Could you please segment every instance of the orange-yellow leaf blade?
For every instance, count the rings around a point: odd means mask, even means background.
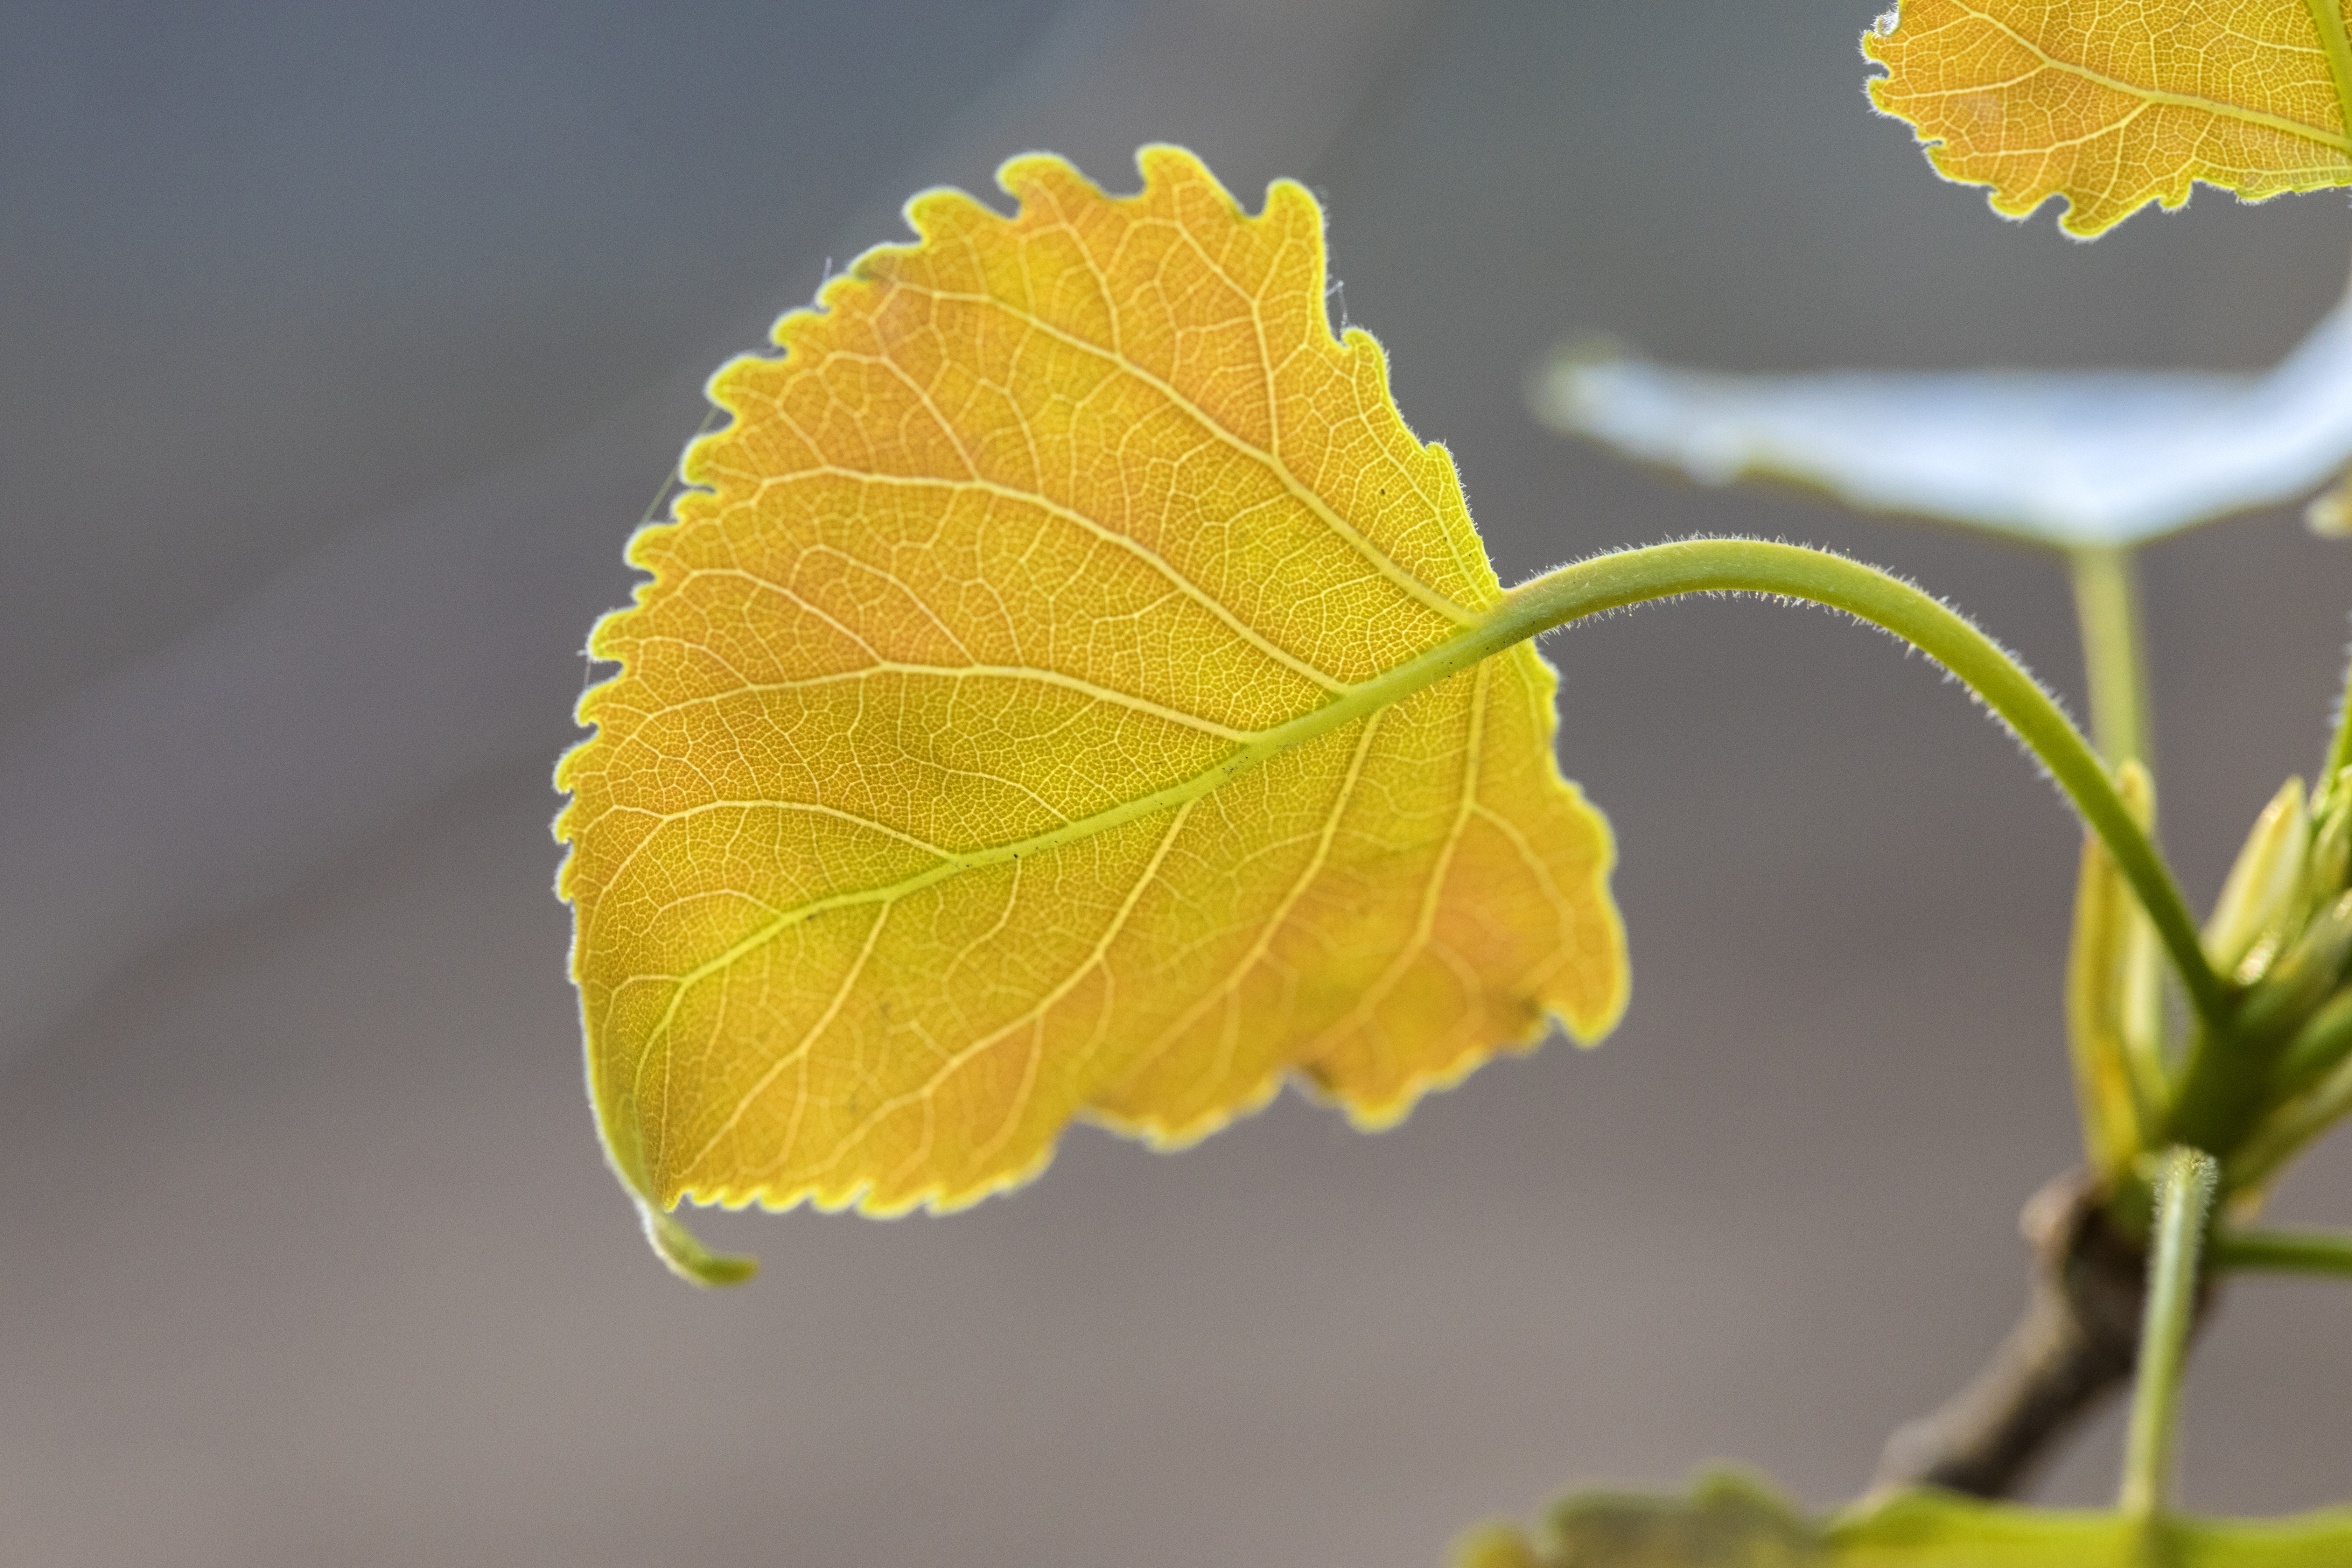
[[[874,250],[775,331],[782,357],[736,360],[711,384],[732,425],[690,447],[674,521],[640,531],[630,555],[653,579],[594,632],[593,650],[621,667],[580,709],[598,732],[564,759],[566,868],[593,1092],[614,1165],[644,1203],[953,1208],[1034,1175],[1073,1116],[1093,1117],[1166,1146],[1202,1137],[1299,1074],[1370,1126],[1559,1020],[1589,1040],[1614,1023],[1626,984],[1606,826],[1555,769],[1552,673],[1527,646],[1454,673],[1443,659],[1500,595],[1445,452],[1415,440],[1391,401],[1379,345],[1328,327],[1320,210],[1288,183],[1249,216],[1189,153],[1146,151],[1140,195],[1111,199],[1055,158],[1018,159],[999,176],[1021,205],[1009,219],[953,191],[910,204],[918,244]]]
[[[2080,237],[2095,237],[2152,201],[2175,209],[2200,180],[2252,199],[2352,183],[2352,48],[2347,47],[2342,0],[1904,0],[1864,40],[1864,54],[1888,69],[1868,85],[1873,103],[1913,126],[1938,172],[1958,183],[1989,185],[1995,210],[2021,217],[2054,195],[2068,203],[2061,226]]]

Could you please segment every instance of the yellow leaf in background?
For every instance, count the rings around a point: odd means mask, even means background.
[[[1863,40],[1865,56],[1889,68],[1868,85],[1873,103],[1914,127],[1938,172],[1958,183],[1990,185],[1996,211],[2021,217],[2055,195],[2069,203],[2061,226],[2082,238],[2096,236],[2151,201],[2178,208],[2199,180],[2252,199],[2352,183],[2352,46],[2347,46],[2344,0],[1904,0]]]
[[[594,631],[593,651],[621,667],[580,706],[595,732],[559,769],[572,800],[560,820],[593,1091],[609,1152],[674,1268],[711,1278],[719,1268],[659,1212],[677,1203],[958,1207],[1035,1175],[1074,1115],[1177,1147],[1263,1104],[1294,1074],[1373,1128],[1558,1019],[1588,1042],[1614,1024],[1626,990],[1607,826],[1556,769],[1552,672],[1525,644],[1477,663],[1471,635],[1500,594],[1445,452],[1415,440],[1390,399],[1380,346],[1328,325],[1321,212],[1302,187],[1278,183],[1253,218],[1184,151],[1151,148],[1139,195],[1111,199],[1054,157],[1017,159],[999,177],[1021,205],[1009,219],[951,190],[909,204],[919,244],[875,249],[775,331],[782,356],[735,360],[711,384],[732,425],[690,447],[674,521],[640,531],[629,557],[653,578]]]
[[[2157,1522],[2131,1512],[2023,1507],[1929,1488],[1875,1493],[1829,1519],[1809,1518],[1767,1485],[1733,1472],[1703,1475],[1684,1496],[1593,1491],[1564,1497],[1533,1533],[1505,1523],[1485,1526],[1455,1543],[1453,1568],[2334,1568],[2352,1559],[2352,1510],[2333,1510],[2282,1519],[2250,1520],[2159,1515]]]

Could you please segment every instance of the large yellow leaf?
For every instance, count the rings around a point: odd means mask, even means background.
[[[1074,1114],[1176,1147],[1262,1104],[1294,1073],[1371,1128],[1558,1019],[1588,1042],[1612,1026],[1625,996],[1622,930],[1607,892],[1610,835],[1553,761],[1553,675],[1528,645],[1475,663],[1471,634],[1500,594],[1444,450],[1417,442],[1390,400],[1380,346],[1328,326],[1321,213],[1303,188],[1278,183],[1252,218],[1187,152],[1152,148],[1139,195],[1110,199],[1056,158],[1022,158],[999,174],[1021,206],[1010,219],[952,190],[909,204],[919,244],[873,250],[774,331],[782,356],[735,360],[711,384],[732,425],[690,447],[674,521],[640,531],[629,557],[653,578],[594,631],[593,653],[621,665],[580,707],[598,732],[563,760],[565,868],[593,1091],[610,1155],[674,1265],[707,1273],[690,1238],[657,1214],[677,1202],[952,1209],[1034,1176]]]
[[[2061,226],[2079,237],[2097,235],[2151,201],[2178,208],[2200,180],[2254,199],[2352,183],[2352,49],[2347,44],[2344,0],[1904,0],[1864,39],[1864,53],[1889,69],[1868,85],[1874,104],[1914,126],[1939,173],[1959,183],[1990,185],[1995,210],[2021,217],[2055,195],[2069,203]]]

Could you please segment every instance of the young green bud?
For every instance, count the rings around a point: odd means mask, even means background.
[[[2316,1010],[2297,1031],[2282,1054],[2277,1075],[2282,1090],[2292,1094],[2330,1072],[2352,1055],[2352,991],[2339,990]]]
[[[2303,897],[2306,908],[2317,909],[2346,889],[2352,874],[2352,788],[2342,775],[2314,794],[2315,825],[2303,882]]]
[[[2314,917],[2247,998],[2239,1024],[2244,1036],[2256,1040],[2296,1028],[2337,988],[2347,957],[2352,957],[2352,893],[2346,893]]]
[[[2288,933],[2284,931],[2302,887],[2312,837],[2304,785],[2300,778],[2290,778],[2259,816],[2226,879],[2204,932],[2204,946],[2215,969],[2244,984],[2260,978]]]
[[[2171,1091],[2161,1043],[2162,1015],[2158,963],[2152,929],[2136,897],[2095,834],[2084,835],[2067,981],[2068,1037],[2086,1154],[2091,1167],[2110,1183],[2122,1178],[2164,1115]],[[2143,830],[2153,825],[2153,785],[2142,764],[2127,759],[2117,771],[2117,790]]]

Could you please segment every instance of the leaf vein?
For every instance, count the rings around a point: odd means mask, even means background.
[[[2332,132],[2284,116],[2200,96],[2137,84],[2051,55],[2032,38],[2000,19],[1973,6],[1962,5],[1961,9],[2014,40],[2021,47],[2040,58],[2052,69],[2151,102],[2189,108],[2317,142],[2352,158],[2352,134],[2341,129]]]
[[[1402,566],[1342,518],[1331,505],[1297,477],[1279,455],[1257,447],[1225,426],[1169,383],[1124,355],[1055,326],[994,296],[932,289],[909,283],[903,286],[936,298],[994,309],[1081,352],[1104,359],[1154,390],[1218,441],[1266,468],[1299,502],[1387,579],[1412,598],[1458,626],[1473,624],[1477,615],[1430,586]]]

